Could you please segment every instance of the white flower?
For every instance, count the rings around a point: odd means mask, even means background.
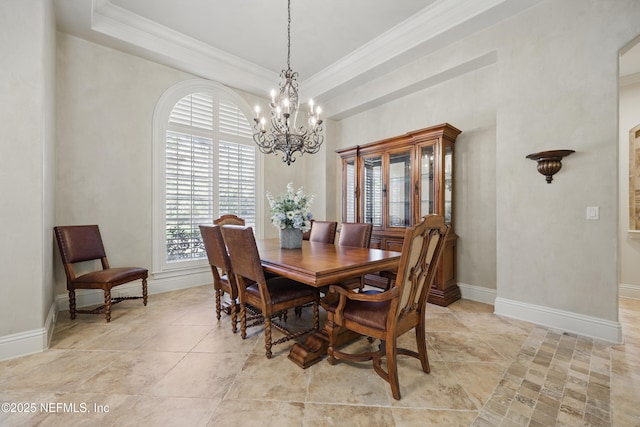
[[[300,229],[307,232],[310,228],[312,215],[309,209],[314,197],[313,195],[309,196],[305,195],[301,186],[294,194],[293,183],[288,183],[287,188],[287,192],[274,199],[270,192],[266,192],[266,197],[269,203],[271,210],[271,219],[273,226],[280,229],[291,228]]]

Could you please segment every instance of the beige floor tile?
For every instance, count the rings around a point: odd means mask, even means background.
[[[147,390],[148,394],[167,397],[198,397],[216,400],[222,399],[237,376],[241,372],[247,356],[243,354],[221,354],[199,353],[189,353],[181,360],[156,384]]]
[[[166,352],[133,351],[129,352],[114,353],[111,363],[77,387],[78,392],[130,394],[143,394],[151,387],[155,385],[187,355],[186,353]]]
[[[143,345],[139,347],[140,350],[149,351],[165,351],[186,352],[190,351],[212,330],[212,326],[208,326],[167,325],[149,339],[145,341]]]
[[[351,427],[385,427],[397,425],[394,420],[393,412],[391,408],[371,406],[335,405],[329,405],[309,403],[305,405],[304,420],[302,426],[307,427],[318,427],[347,425]]]
[[[275,355],[269,360],[264,354],[250,354],[241,370],[238,370],[235,380],[225,398],[230,399],[275,400],[298,402],[304,402],[306,398],[310,372],[311,368],[303,370],[294,365],[284,354],[280,355]]]
[[[294,427],[303,426],[305,411],[305,404],[297,402],[274,401],[244,400],[226,399],[217,406],[209,424],[210,427],[232,426],[261,427]]]
[[[436,351],[442,360],[449,362],[496,362],[505,360],[506,359],[497,352],[476,334],[463,332],[427,332],[427,338],[429,343]]]

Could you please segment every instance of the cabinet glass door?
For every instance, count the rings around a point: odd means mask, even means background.
[[[411,225],[411,214],[412,210],[411,203],[412,198],[411,195],[411,151],[404,151],[396,153],[389,154],[389,171],[388,194],[388,227],[407,227]]]
[[[362,203],[363,221],[380,227],[383,225],[382,215],[383,203],[383,179],[382,156],[367,157],[363,159],[363,189],[362,194],[363,198]]]
[[[344,160],[343,169],[344,178],[343,199],[344,206],[343,209],[343,222],[357,222],[356,213],[356,171],[355,158]]]
[[[444,216],[446,224],[452,224],[452,219],[453,211],[452,213],[453,193],[453,146],[449,145],[444,147],[444,172],[443,176],[444,186]]]
[[[420,199],[420,218],[426,215],[435,213],[435,206],[434,161],[434,146],[432,145],[421,147],[420,160],[420,186],[421,190]]]

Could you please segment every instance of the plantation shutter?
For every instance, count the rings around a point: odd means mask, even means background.
[[[211,94],[197,93],[185,97],[178,102],[170,114],[166,137],[166,227],[167,261],[200,258],[205,255],[198,226],[204,223],[211,223],[214,217],[212,184],[214,172],[213,161],[213,144],[211,132],[213,128],[213,102]]]
[[[245,219],[246,226],[255,226],[256,218],[255,204],[256,168],[255,147],[250,145],[235,143],[238,139],[252,139],[252,132],[248,120],[236,106],[230,103],[222,101],[219,104],[219,129],[220,133],[218,170],[218,186],[219,202],[218,207],[220,214],[233,214]]]

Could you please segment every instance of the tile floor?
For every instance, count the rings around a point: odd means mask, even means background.
[[[640,301],[620,300],[625,345],[612,345],[493,315],[493,306],[462,300],[445,308],[429,305],[427,325],[431,374],[423,374],[416,359],[400,357],[399,370],[402,399],[396,402],[391,396],[389,386],[373,372],[368,363],[359,365],[343,363],[331,367],[325,360],[303,371],[286,358],[292,342],[275,346],[272,360],[265,358],[261,328],[251,328],[246,341],[232,334],[228,317],[216,321],[211,286],[152,295],[146,309],[139,300],[116,304],[110,325],[100,316],[82,315],[70,322],[67,311],[60,313],[49,351],[0,363],[0,402],[8,402],[15,412],[0,411],[0,426],[42,425],[169,426],[441,426],[640,426]],[[307,322],[311,310],[307,309],[302,319],[289,319],[291,324]],[[405,346],[412,345],[413,338],[408,333],[401,339]],[[360,340],[352,346],[368,346],[367,340]]]

